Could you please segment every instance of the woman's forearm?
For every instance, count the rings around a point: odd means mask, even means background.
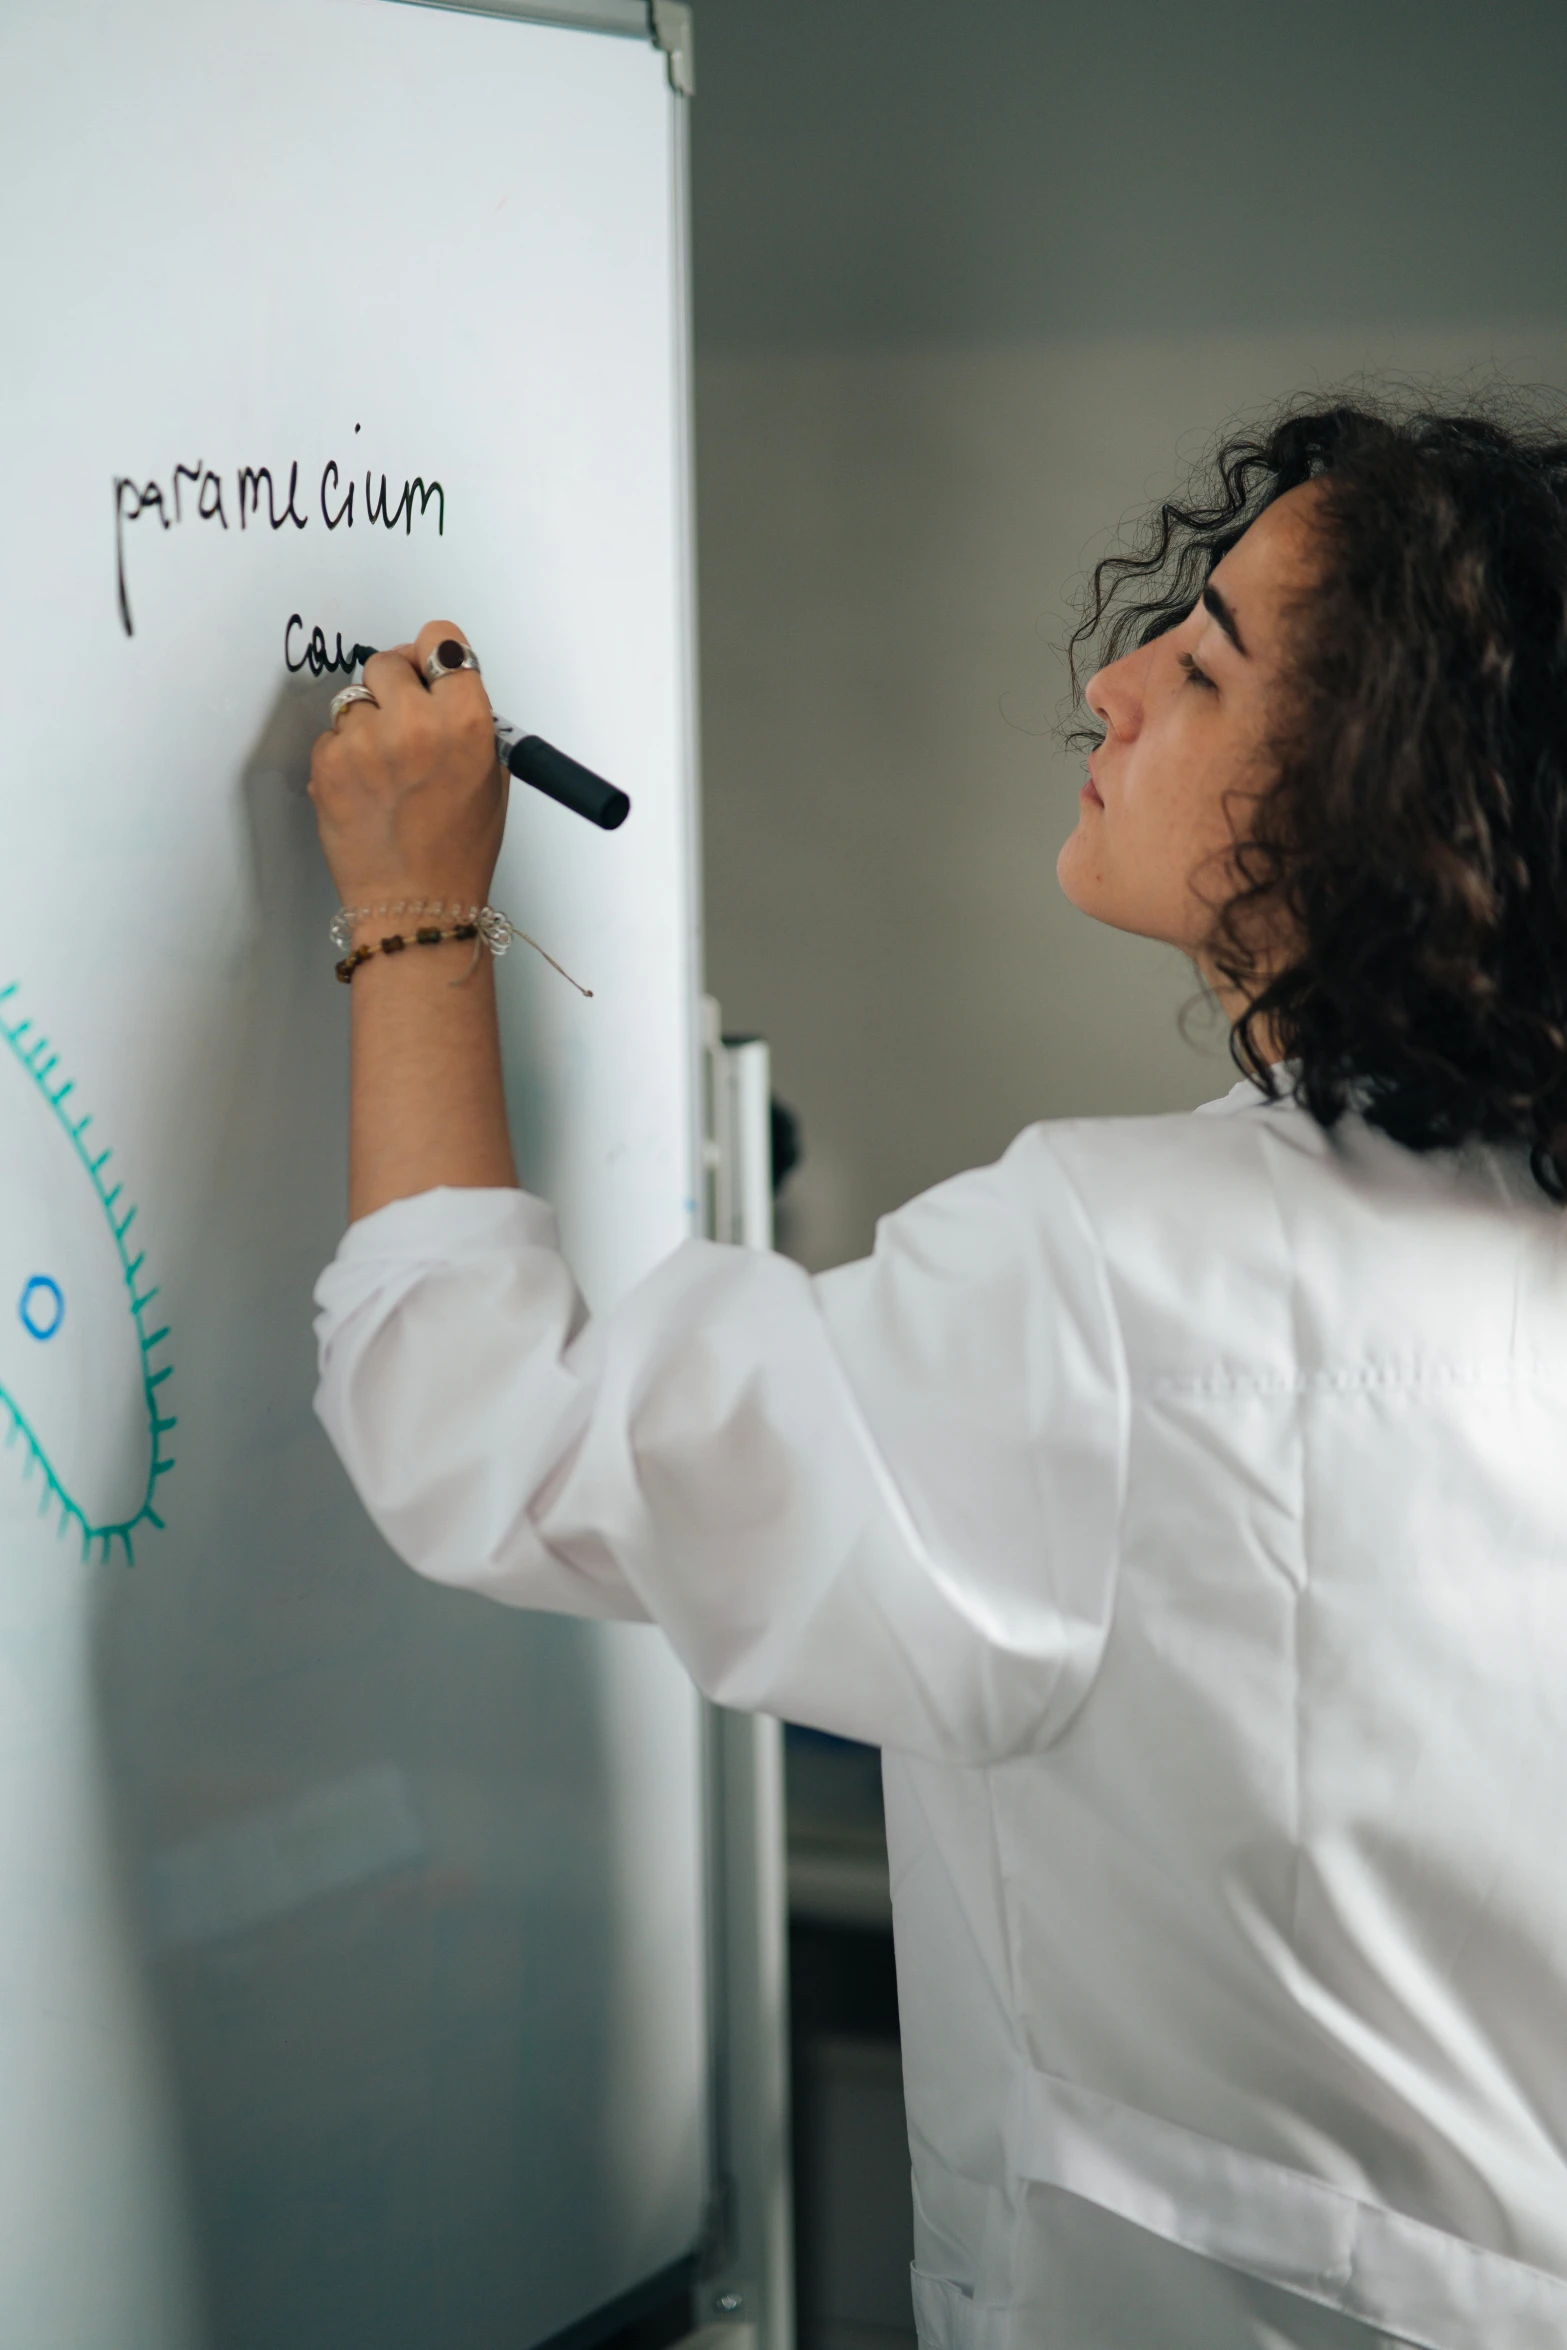
[[[488,954],[461,940],[369,959],[353,975],[350,1149],[350,1216],[356,1220],[398,1199],[438,1187],[506,1187],[516,1182],[504,1101],[493,964]]]
[[[505,1111],[493,967],[480,938],[418,939],[420,912],[441,905],[456,913],[485,903],[504,829],[508,780],[497,759],[492,714],[475,666],[457,666],[448,639],[464,642],[452,622],[431,622],[413,643],[366,659],[363,688],[347,690],[333,729],[314,744],[310,787],[325,852],[354,938],[345,968],[352,991],[352,1086],[350,1136],[350,1209],[353,1219],[437,1186],[473,1188],[516,1184]],[[382,937],[405,939],[402,950],[381,951]]]

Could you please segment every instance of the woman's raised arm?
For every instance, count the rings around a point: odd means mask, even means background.
[[[448,622],[431,622],[411,644],[372,656],[362,673],[370,699],[353,702],[315,745],[310,782],[324,853],[352,923],[353,946],[374,949],[352,970],[351,1218],[439,1186],[510,1187],[517,1183],[505,1113],[492,964],[476,939],[462,936],[380,952],[382,939],[466,928],[460,917],[486,902],[504,829],[508,779],[496,758],[489,701],[476,670],[456,670],[427,685],[423,666],[438,643],[462,634]],[[378,910],[440,903],[442,914]]]

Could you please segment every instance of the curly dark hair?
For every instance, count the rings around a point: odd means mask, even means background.
[[[1567,423],[1537,399],[1491,397],[1481,406],[1443,413],[1377,400],[1291,408],[1225,440],[1184,497],[1161,504],[1135,547],[1099,561],[1070,644],[1073,679],[1183,620],[1221,557],[1265,508],[1295,486],[1317,480],[1321,574],[1296,618],[1291,695],[1208,942],[1205,958],[1246,1004],[1230,1035],[1236,1066],[1276,1097],[1271,1051],[1287,1059],[1286,1086],[1324,1128],[1350,1108],[1416,1151],[1457,1146],[1471,1138],[1524,1143],[1536,1181],[1553,1200],[1567,1202]],[[1287,966],[1264,965],[1254,944],[1266,927],[1297,942]]]

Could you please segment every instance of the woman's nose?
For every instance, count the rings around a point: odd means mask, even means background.
[[[1124,738],[1135,732],[1141,707],[1139,651],[1098,669],[1085,686],[1085,700],[1091,712],[1111,734]]]

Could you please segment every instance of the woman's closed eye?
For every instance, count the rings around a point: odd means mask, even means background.
[[[1217,690],[1213,680],[1201,667],[1189,652],[1184,652],[1179,655],[1179,665],[1186,674],[1186,681],[1212,691]]]

